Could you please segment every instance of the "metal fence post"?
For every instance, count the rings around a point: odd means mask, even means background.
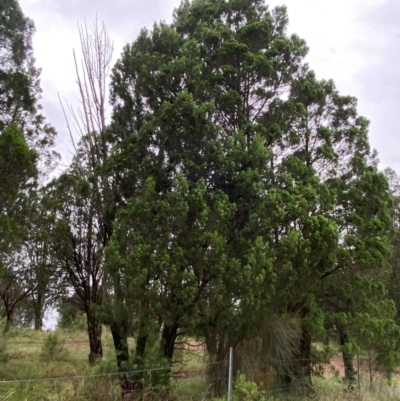
[[[359,352],[357,347],[357,357],[356,355],[357,361],[357,387],[359,393],[360,391],[360,367]]]
[[[228,386],[228,396],[227,400],[230,401],[231,401],[232,397],[232,390],[233,372],[233,347],[230,347],[229,354],[229,367]]]
[[[27,383],[26,393],[28,393],[30,383],[30,379]]]
[[[149,371],[150,381],[150,386],[151,392],[153,388],[152,385],[152,370]]]

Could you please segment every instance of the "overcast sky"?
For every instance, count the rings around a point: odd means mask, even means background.
[[[266,3],[272,6],[287,4],[290,21],[289,30],[296,33],[307,41],[310,48],[308,62],[319,78],[334,79],[341,93],[356,96],[359,100],[359,113],[371,120],[370,139],[372,146],[378,150],[382,168],[390,166],[400,172],[400,143],[399,139],[400,123],[400,0],[272,0]],[[77,23],[86,20],[91,23],[97,15],[100,21],[104,21],[115,46],[114,59],[118,58],[125,43],[133,41],[142,27],[150,28],[155,20],[171,21],[173,9],[179,5],[179,0],[19,0],[25,14],[34,20],[37,30],[33,41],[37,66],[42,68],[43,107],[46,116],[59,132],[58,148],[66,158],[71,147],[57,95],[58,92],[71,103],[76,102],[77,94],[71,48],[79,49]]]

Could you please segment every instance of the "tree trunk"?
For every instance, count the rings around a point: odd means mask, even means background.
[[[226,373],[228,369],[229,348],[226,334],[226,330],[217,330],[213,324],[205,334],[205,340],[207,349],[211,364],[208,366],[207,373],[207,382],[215,397],[222,397],[226,395],[227,383],[227,377]],[[234,377],[236,374],[235,363],[234,365]]]
[[[37,331],[41,331],[43,327],[43,306],[41,301],[41,297],[38,297],[38,299],[35,303],[34,301],[34,316],[35,314],[34,329]]]
[[[95,365],[103,355],[101,335],[102,335],[102,326],[90,307],[86,308],[87,324],[89,340],[90,350],[89,358],[89,362],[91,365]]]
[[[373,362],[372,358],[371,349],[370,347],[368,350],[368,362],[369,380],[369,384],[370,388],[371,388],[373,380],[373,375],[372,366]]]
[[[348,335],[344,327],[337,325],[338,329],[341,348],[345,372],[345,380],[350,384],[354,383],[355,377],[355,372],[353,364],[354,355],[351,354],[348,347],[349,344]]]
[[[143,333],[143,331],[139,330],[138,339],[137,337],[135,353],[133,364],[135,369],[140,370],[144,369],[145,367],[144,355],[146,347],[148,336]],[[143,371],[135,374],[131,379],[134,384],[135,390],[142,390],[144,385],[149,377],[147,372]],[[150,382],[149,385],[156,384]],[[150,378],[152,377],[150,374]]]
[[[172,361],[173,353],[174,353],[175,343],[179,327],[176,321],[173,325],[169,326],[165,324],[162,333],[161,343],[163,352],[163,356],[169,360],[170,361]]]
[[[12,326],[13,322],[13,313],[11,312],[7,312],[6,321],[6,323],[4,329],[4,333],[8,333],[8,332]]]
[[[129,363],[129,351],[127,337],[127,333],[123,325],[115,321],[110,324],[110,328],[113,339],[115,352],[116,354],[117,364],[119,372],[126,371],[127,366]]]
[[[117,322],[115,321],[110,324],[110,329],[112,334],[116,356],[117,362],[118,370],[120,374],[120,382],[122,399],[125,400],[130,399],[136,389],[135,384],[130,381],[126,373],[129,369],[129,350],[128,345],[127,332],[126,328],[123,323]]]
[[[148,338],[148,329],[146,325],[146,321],[147,317],[145,317],[141,316],[140,321],[139,328],[138,328],[136,344],[135,353],[134,364],[141,367],[142,363],[143,365],[143,360],[147,344]]]
[[[300,392],[308,394],[314,391],[313,390],[311,371],[311,336],[308,329],[303,326],[301,334],[299,350],[297,359],[296,364],[295,376],[297,380],[299,387]]]
[[[164,326],[162,331],[161,338],[160,348],[162,355],[168,362],[169,366],[173,365],[172,364],[172,360],[174,352],[176,339],[177,337],[179,326],[175,321],[172,325],[168,325],[164,323]],[[165,373],[158,380],[158,385],[162,385],[165,389],[162,398],[169,399],[169,385],[170,381],[169,378],[171,373],[171,369],[166,369]]]
[[[49,279],[48,275],[49,273],[46,265],[40,265],[37,269],[37,276],[38,284],[36,288],[36,295],[32,296],[32,300],[34,313],[35,317],[35,324],[34,329],[40,331],[42,330],[43,323],[44,307],[48,285]]]
[[[139,362],[143,359],[146,347],[147,341],[147,335],[139,335],[137,339],[136,346],[135,355],[135,359],[136,363],[141,363]]]
[[[42,331],[43,325],[43,319],[41,314],[39,315],[38,316],[35,312],[35,316],[34,329],[36,331]]]
[[[308,328],[302,322],[301,333],[298,350],[293,355],[293,363],[291,363],[287,373],[279,376],[278,379],[282,386],[287,391],[294,391],[303,395],[311,395],[314,391],[312,380],[311,355],[311,345],[312,343],[311,334]],[[289,310],[292,313],[298,313],[302,320],[309,314],[309,309],[302,301]]]

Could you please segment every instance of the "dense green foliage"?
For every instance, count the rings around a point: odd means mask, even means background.
[[[391,372],[400,363],[398,277],[398,186],[394,189],[395,173],[379,173],[377,157],[368,144],[368,121],[357,113],[357,99],[340,94],[332,81],[319,80],[304,60],[308,50],[303,39],[287,33],[288,19],[286,7],[268,8],[262,0],[184,0],[175,11],[172,23],[156,23],[152,30],[143,29],[133,43],[126,45],[111,74],[112,121],[106,125],[102,90],[107,68],[107,37],[103,31],[81,39],[85,62],[84,77],[95,83],[88,89],[85,79],[77,78],[82,98],[82,136],[68,170],[39,191],[27,191],[55,160],[50,148],[54,132],[37,113],[38,75],[30,59],[32,23],[18,13],[15,37],[4,36],[4,48],[11,48],[3,74],[12,62],[26,82],[18,85],[11,74],[0,88],[8,91],[11,106],[19,110],[0,132],[0,200],[5,211],[0,216],[0,247],[13,244],[9,238],[13,222],[8,210],[20,197],[25,211],[24,238],[5,259],[10,267],[27,258],[30,262],[22,275],[20,269],[8,268],[0,294],[6,306],[11,280],[24,276],[24,283],[36,281],[38,285],[18,287],[20,293],[34,302],[37,329],[47,300],[75,299],[86,316],[90,348],[89,362],[95,365],[102,356],[101,323],[110,327],[120,372],[152,362],[170,367],[180,336],[204,339],[211,361],[226,360],[228,347],[235,347],[238,360],[245,354],[257,356],[257,370],[274,370],[282,386],[310,391],[313,368],[323,361],[329,351],[316,349],[315,344],[333,339],[340,344],[349,386],[354,381],[353,357],[358,348],[367,352],[370,363]],[[59,324],[65,328],[75,311],[63,302]],[[123,393],[142,385],[140,379],[129,380],[121,379]],[[128,335],[136,337],[134,353],[128,347]],[[92,40],[102,45],[90,51]],[[221,381],[214,392],[223,393]]]
[[[11,244],[15,226],[15,216],[19,209],[15,206],[18,196],[25,188],[30,179],[36,175],[35,161],[36,157],[36,153],[29,147],[20,131],[16,125],[11,125],[0,132],[0,200],[1,204],[0,225],[0,250],[5,251]]]
[[[14,312],[29,295],[33,300],[40,291],[40,311],[36,310],[35,314],[40,316],[37,327],[41,327],[45,297],[43,288],[48,286],[33,279],[34,272],[45,271],[40,280],[46,283],[52,280],[51,274],[55,270],[43,268],[48,264],[48,247],[42,245],[46,242],[44,232],[45,213],[39,205],[41,197],[38,193],[40,185],[54,166],[58,156],[53,150],[55,131],[51,125],[47,124],[41,114],[39,100],[40,96],[39,75],[40,71],[35,68],[31,41],[34,28],[33,22],[24,15],[16,0],[5,0],[0,2],[0,128],[0,263],[2,278],[0,294],[4,308],[1,312],[7,316],[8,326],[12,323]]]
[[[110,139],[115,150],[109,162],[116,177],[122,205],[116,219],[106,262],[113,284],[124,296],[123,304],[128,314],[145,315],[137,336],[150,333],[157,318],[162,324],[161,347],[165,357],[172,358],[171,345],[180,329],[205,338],[210,354],[222,359],[228,345],[235,345],[251,334],[268,315],[279,314],[299,315],[303,323],[299,349],[293,351],[293,363],[286,377],[310,376],[312,339],[324,338],[326,328],[357,318],[363,320],[364,330],[370,333],[375,323],[364,318],[378,309],[370,305],[371,295],[384,297],[383,282],[375,279],[383,274],[390,253],[391,197],[385,177],[378,170],[367,139],[368,121],[357,115],[355,98],[340,95],[331,81],[318,81],[303,60],[308,51],[303,40],[286,32],[288,18],[284,7],[268,10],[262,1],[183,2],[175,12],[173,24],[156,24],[152,31],[143,30],[133,44],[126,47],[113,72],[112,95],[114,110]],[[383,324],[392,318],[390,301],[387,305],[377,317]]]

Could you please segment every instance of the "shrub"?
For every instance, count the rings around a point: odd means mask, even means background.
[[[243,374],[239,374],[235,382],[235,398],[239,401],[260,401],[266,398],[265,392],[260,390],[258,386],[255,382],[247,380]]]
[[[41,352],[40,356],[42,360],[50,362],[65,360],[68,356],[68,351],[65,346],[65,339],[61,338],[57,333],[50,333],[45,340],[41,348]]]

